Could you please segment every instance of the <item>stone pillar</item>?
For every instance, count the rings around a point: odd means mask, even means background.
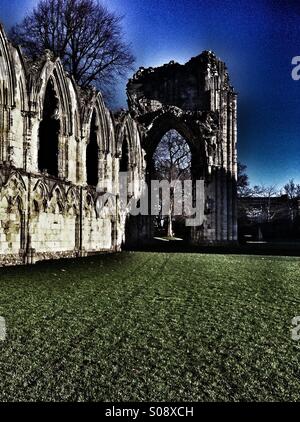
[[[79,228],[78,226],[79,233],[79,237],[78,252],[79,256],[84,256],[83,237],[84,216],[84,202],[83,189],[84,189],[81,185],[80,189],[80,193],[79,208],[80,208],[79,213]]]
[[[237,208],[237,188],[236,184],[237,178],[237,94],[233,94],[232,109],[232,164],[233,186],[233,193],[232,197],[233,205],[233,240],[238,241],[238,236],[237,215],[238,213]]]
[[[70,179],[69,170],[69,140],[68,136],[64,136],[64,147],[63,152],[64,150],[64,157],[65,161],[64,172],[65,174],[63,175],[65,179],[69,180]]]
[[[81,206],[81,200],[79,206],[80,207],[79,211],[76,215],[75,226],[75,248],[76,252],[80,255],[81,243],[81,238],[82,234],[81,233],[82,228],[81,221],[81,210],[80,212]]]
[[[35,252],[32,248],[31,241],[31,227],[32,211],[31,202],[32,190],[34,182],[31,175],[28,176],[27,207],[27,219],[26,223],[24,236],[25,250],[24,259],[25,263],[26,263],[30,264],[35,262],[34,260]]]
[[[228,97],[227,92],[221,91],[220,120],[221,125],[222,129],[221,135],[222,139],[222,159],[221,182],[221,198],[222,203],[221,208],[222,232],[221,237],[221,242],[226,242],[228,239],[228,227],[227,212],[228,202],[227,179],[227,172],[228,164],[227,160],[228,152],[227,138],[228,134],[227,122],[228,102]]]
[[[222,238],[222,186],[221,169],[217,167],[216,172],[216,209],[216,216],[217,222],[216,220],[217,232],[216,242],[221,242]]]
[[[208,235],[208,239],[209,243],[210,243],[214,242],[216,234],[215,227],[215,220],[214,189],[213,168],[211,166],[210,175],[207,181],[207,204],[204,204],[204,216],[205,214],[205,208],[207,213]]]
[[[8,161],[9,136],[10,126],[10,110],[7,109],[9,108],[3,106],[0,108],[2,108],[1,112],[0,131],[1,136],[0,141],[0,161],[3,162]]]
[[[57,158],[58,172],[58,176],[61,180],[62,179],[66,176],[65,171],[65,161],[64,146],[65,148],[64,136],[60,133],[58,136],[58,154]],[[60,129],[61,133],[62,131],[62,126]]]
[[[232,241],[233,235],[233,192],[232,187],[233,183],[232,178],[233,178],[232,167],[232,108],[231,93],[229,93],[227,99],[228,97],[227,120],[227,149],[228,147],[227,154],[227,171],[226,178],[228,199],[227,204],[227,215],[228,235],[227,237],[228,241]]]

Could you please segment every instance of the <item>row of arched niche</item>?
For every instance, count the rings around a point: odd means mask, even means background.
[[[0,162],[8,162],[18,168],[22,168],[30,172],[39,172],[76,183],[96,186],[100,178],[116,178],[117,169],[130,171],[135,167],[137,172],[142,172],[143,158],[140,132],[136,123],[125,111],[116,117],[106,108],[101,94],[95,90],[83,91],[75,84],[71,76],[66,74],[59,59],[52,58],[50,51],[37,63],[31,63],[25,60],[19,48],[11,45],[0,26]],[[120,166],[116,166],[115,159],[119,159]]]

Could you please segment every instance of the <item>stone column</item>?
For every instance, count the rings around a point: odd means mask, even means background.
[[[227,241],[228,226],[227,215],[227,204],[228,200],[227,189],[227,153],[228,155],[227,146],[227,92],[222,92],[221,112],[222,138],[222,164],[221,177],[221,181],[222,189],[221,187],[222,197],[222,204],[221,208],[222,222],[222,229],[221,240],[222,242]]]
[[[232,177],[233,179],[232,164],[232,103],[231,92],[228,95],[228,101],[227,124],[227,145],[228,149],[227,154],[227,173],[226,177],[227,181],[227,192],[228,196],[227,207],[227,214],[228,236],[228,241],[232,241],[233,235],[233,192],[232,188],[233,182]]]
[[[222,238],[222,186],[221,169],[217,167],[216,172],[216,208],[217,208],[216,212],[216,216],[217,222],[216,221],[217,231],[217,235],[216,240],[217,242],[221,242]]]
[[[2,106],[1,114],[0,129],[1,136],[0,141],[1,141],[0,148],[0,161],[4,162],[8,160],[9,137],[10,125],[10,110],[6,109],[8,108],[4,106]]]
[[[233,94],[232,111],[232,163],[233,185],[233,240],[238,240],[238,236],[237,215],[238,214],[237,207],[237,194],[236,190],[237,188],[236,184],[237,178],[237,94]]]

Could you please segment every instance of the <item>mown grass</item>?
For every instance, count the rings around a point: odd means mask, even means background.
[[[299,258],[150,253],[123,253],[114,255],[39,264],[35,266],[0,269],[0,315],[6,318],[8,335],[5,342],[0,342],[0,401],[233,401],[254,401],[300,400],[300,350],[297,343],[291,339],[291,319],[300,313],[300,273]]]

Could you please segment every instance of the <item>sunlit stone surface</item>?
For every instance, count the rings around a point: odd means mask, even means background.
[[[128,84],[129,111],[122,111],[113,115],[106,107],[100,93],[94,90],[84,91],[74,84],[72,77],[65,72],[60,61],[48,51],[36,62],[31,62],[24,57],[19,49],[11,45],[0,26],[0,265],[9,265],[33,263],[39,260],[67,257],[78,257],[93,253],[118,251],[126,241],[136,244],[151,238],[151,217],[128,218],[128,207],[119,201],[119,171],[128,171],[128,199],[140,197],[143,181],[151,178],[151,160],[155,146],[166,132],[173,128],[183,134],[191,147],[194,179],[205,179],[205,212],[202,225],[191,230],[190,241],[197,244],[226,243],[237,239],[235,187],[236,175],[236,95],[230,85],[225,65],[210,52],[205,52],[185,65],[172,63],[156,69],[141,69]],[[97,195],[103,195],[108,191],[114,195],[116,200],[108,200],[100,211],[96,206]]]

